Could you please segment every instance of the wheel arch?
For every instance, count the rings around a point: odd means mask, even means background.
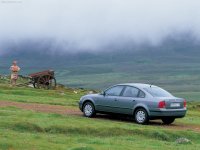
[[[88,99],[84,100],[84,101],[81,108],[83,112],[83,107],[85,104],[85,103],[89,102],[93,104],[95,110],[95,106],[94,103],[92,99]]]
[[[135,115],[136,110],[141,109],[139,108],[145,109],[149,117],[150,115],[150,113],[148,107],[145,105],[138,105],[134,107],[133,111],[133,115]]]

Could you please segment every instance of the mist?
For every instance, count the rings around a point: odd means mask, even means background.
[[[49,53],[76,52],[93,52],[107,50],[111,49],[118,50],[129,48],[135,50],[133,46],[148,44],[150,45],[157,46],[163,43],[163,40],[169,37],[174,38],[183,38],[180,36],[190,35],[194,42],[198,43],[200,38],[200,1],[194,0],[166,0],[168,1],[152,0],[149,1],[143,0],[72,0],[0,0],[0,51],[1,55],[8,53],[24,51],[49,51]]]

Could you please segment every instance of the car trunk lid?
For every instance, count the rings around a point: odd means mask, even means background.
[[[168,109],[177,109],[184,108],[184,99],[180,98],[179,98],[173,97],[175,98],[165,98],[161,100],[165,101],[165,108]]]

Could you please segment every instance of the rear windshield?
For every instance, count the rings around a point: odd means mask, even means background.
[[[168,92],[161,88],[157,87],[147,87],[149,88],[144,88],[144,90],[151,94],[153,97],[172,97],[172,95]]]

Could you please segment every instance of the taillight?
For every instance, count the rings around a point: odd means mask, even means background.
[[[165,101],[160,101],[158,104],[158,108],[165,108],[166,106],[166,105]]]
[[[187,103],[185,99],[183,104],[184,108],[186,108]]]

